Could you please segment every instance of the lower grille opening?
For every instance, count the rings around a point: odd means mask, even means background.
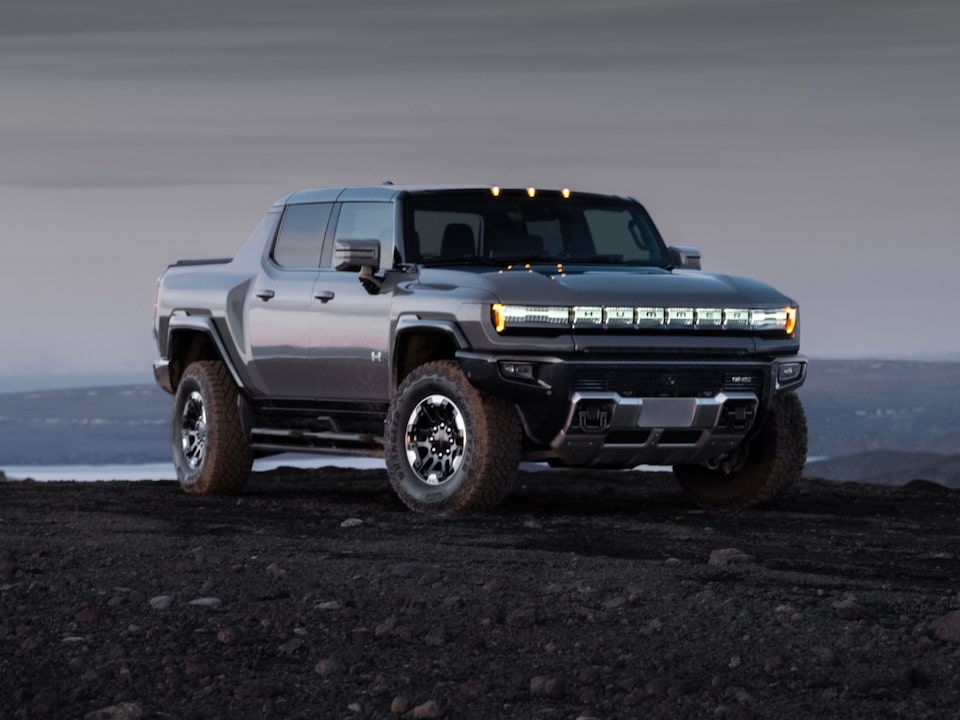
[[[650,438],[650,430],[618,430],[608,433],[605,440],[606,444],[642,445]]]
[[[697,443],[701,438],[703,430],[666,430],[660,435],[659,444],[678,445],[692,445]]]

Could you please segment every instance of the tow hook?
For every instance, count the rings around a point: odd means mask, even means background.
[[[736,404],[728,403],[724,408],[722,425],[725,425],[731,432],[745,432],[751,427],[754,417],[754,407],[750,404]]]
[[[585,433],[596,433],[606,431],[610,425],[610,412],[608,408],[602,405],[581,405],[578,409],[578,418],[580,430]]]

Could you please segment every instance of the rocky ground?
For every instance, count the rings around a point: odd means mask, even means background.
[[[919,481],[898,489],[806,479],[769,510],[717,515],[696,510],[677,492],[669,474],[524,473],[518,489],[495,514],[424,517],[403,510],[378,471],[281,471],[255,476],[242,498],[193,498],[169,482],[66,484],[0,481],[0,718],[958,718],[960,708],[960,493]]]

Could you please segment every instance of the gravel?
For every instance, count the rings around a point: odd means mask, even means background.
[[[960,494],[805,480],[770,509],[730,515],[703,512],[688,504],[667,474],[554,472],[522,475],[517,491],[495,512],[484,515],[419,516],[405,511],[393,497],[381,471],[324,470],[257,474],[243,497],[187,497],[173,483],[0,483],[0,717],[5,718],[570,718],[953,718],[960,706]]]

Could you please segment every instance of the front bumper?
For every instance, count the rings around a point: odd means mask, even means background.
[[[706,462],[738,448],[761,423],[775,395],[797,389],[805,380],[807,359],[797,354],[771,360],[638,360],[515,356],[506,357],[463,352],[457,357],[471,382],[480,390],[515,402],[526,432],[528,451],[581,467],[631,467],[641,464],[668,465]],[[523,377],[517,380],[517,366],[523,367]]]

